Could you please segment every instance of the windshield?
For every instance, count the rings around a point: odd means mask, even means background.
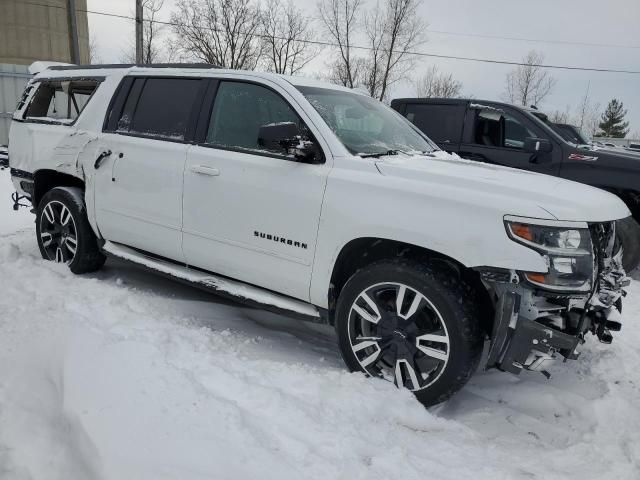
[[[553,126],[566,140],[575,144],[588,144],[589,141],[584,133],[577,127],[572,125],[564,124],[553,124]]]
[[[413,154],[431,152],[438,149],[411,125],[405,118],[380,102],[364,95],[339,90],[311,87],[298,87],[298,88],[350,152],[362,156],[372,156],[394,154],[398,152]]]

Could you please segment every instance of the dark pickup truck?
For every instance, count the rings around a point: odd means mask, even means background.
[[[640,264],[640,160],[640,156],[634,152],[605,150],[570,142],[564,134],[540,111],[497,102],[471,99],[442,99],[402,98],[392,100],[391,106],[415,125],[444,150],[455,153],[466,159],[524,169],[568,179],[605,189],[621,198],[633,214],[633,218],[618,223],[618,233],[624,247],[624,264],[628,272]]]

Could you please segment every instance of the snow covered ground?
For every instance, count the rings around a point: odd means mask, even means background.
[[[96,275],[74,276],[65,267],[42,261],[35,242],[33,216],[24,209],[16,214],[10,209],[8,171],[0,171],[0,478],[4,480],[247,479],[544,479],[640,479],[640,285],[634,282],[625,305],[623,330],[611,346],[600,345],[591,337],[579,361],[555,364],[550,381],[534,372],[517,377],[497,372],[479,372],[465,389],[446,404],[426,411],[409,393],[344,370],[330,330],[226,303],[206,294],[113,261]]]

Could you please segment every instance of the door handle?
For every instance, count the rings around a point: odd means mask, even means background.
[[[103,152],[97,157],[97,158],[94,164],[94,168],[97,170],[101,165],[104,160],[112,154],[111,150],[107,150]]]
[[[211,176],[218,176],[221,174],[220,173],[219,169],[202,165],[194,165],[190,167],[190,172]]]

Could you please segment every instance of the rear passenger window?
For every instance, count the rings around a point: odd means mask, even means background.
[[[268,88],[253,84],[238,82],[221,82],[216,96],[206,140],[207,144],[230,148],[248,149],[258,151],[267,151],[278,154],[287,154],[283,149],[276,151],[260,145],[258,140],[260,127],[278,123],[294,123],[301,132],[306,131],[306,127],[296,113],[283,98]]]
[[[420,104],[408,104],[406,107],[405,117],[411,122],[431,139],[438,143],[456,143],[460,142],[462,133],[465,109],[465,105],[442,105]]]
[[[78,118],[99,84],[97,80],[66,80],[64,81],[46,81],[40,82],[34,95],[24,115],[25,120],[32,121],[39,121],[49,123],[71,124]]]
[[[136,79],[117,125],[117,131],[127,131],[148,136],[155,136],[177,140],[183,140],[194,103],[199,93],[200,79],[168,78],[147,78],[142,86],[142,79]],[[135,112],[133,108],[137,95],[133,95],[137,86],[143,88],[135,106]],[[132,121],[127,117],[133,112]]]

